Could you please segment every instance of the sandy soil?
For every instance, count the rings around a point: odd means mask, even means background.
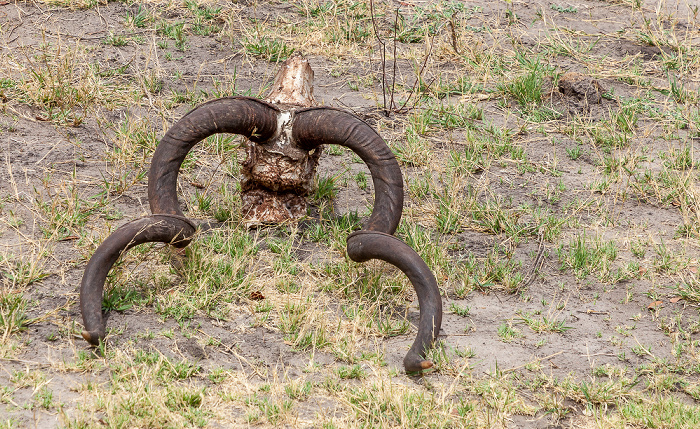
[[[558,39],[592,43],[584,65],[579,54],[542,59],[563,73],[570,71],[595,78],[602,91],[615,95],[589,103],[572,89],[567,95],[550,85],[546,97],[562,116],[539,125],[518,117],[516,101],[486,91],[450,97],[449,103],[472,103],[483,109],[482,122],[512,130],[514,143],[523,149],[530,169],[522,170],[514,160],[496,161],[469,176],[469,183],[481,190],[481,200],[500,198],[512,213],[524,205],[546,208],[556,216],[568,220],[555,240],[539,240],[536,234],[514,239],[507,234],[488,232],[465,213],[459,214],[466,227],[454,234],[438,234],[425,202],[408,195],[403,222],[427,227],[452,264],[460,265],[472,255],[482,264],[493,251],[512,263],[525,279],[512,294],[499,285],[476,288],[461,298],[456,291],[459,281],[450,275],[439,278],[445,311],[440,338],[449,354],[470,349],[477,355],[469,360],[469,376],[481,378],[498,370],[529,374],[528,364],[557,379],[590,380],[593,369],[607,365],[635,370],[655,359],[676,360],[673,337],[663,328],[672,320],[690,330],[700,320],[695,302],[679,298],[678,287],[697,274],[698,236],[677,236],[688,215],[677,205],[631,192],[622,197],[620,182],[601,193],[594,188],[604,178],[601,167],[607,154],[595,145],[582,145],[562,131],[583,114],[594,123],[608,119],[624,99],[646,95],[659,110],[668,104],[668,94],[645,90],[614,75],[606,62],[629,68],[642,67],[653,86],[668,87],[668,78],[659,66],[667,53],[626,36],[642,28],[625,4],[582,0],[565,6],[576,7],[577,13],[557,13],[548,2],[512,2],[520,21],[509,29],[523,49],[541,47],[555,34]],[[135,85],[136,77],[155,69],[162,79],[162,89],[124,106],[110,106],[107,100],[80,111],[84,116],[76,126],[47,119],[41,106],[4,96],[0,125],[0,216],[0,257],[36,267],[45,277],[26,285],[14,284],[9,271],[0,275],[6,290],[20,290],[28,303],[27,315],[33,322],[19,334],[5,337],[0,359],[0,386],[13,386],[9,401],[0,396],[0,416],[18,427],[55,427],[79,415],[87,400],[85,383],[110,384],[110,369],[76,364],[90,348],[82,338],[77,289],[86,263],[97,244],[121,224],[148,213],[145,178],[136,178],[149,165],[146,158],[134,169],[115,159],[115,124],[140,121],[158,137],[192,106],[185,103],[166,104],[166,94],[196,89],[208,91],[201,101],[214,97],[214,79],[228,84],[235,77],[236,91],[262,94],[277,70],[274,64],[247,54],[239,42],[220,35],[188,35],[186,51],[157,48],[154,33],[126,26],[124,17],[135,12],[137,4],[111,3],[80,10],[38,3],[2,2],[0,8],[4,78],[16,78],[38,61],[42,44],[85,48],[83,61],[98,63],[103,70],[123,68],[124,74],[113,79],[114,85]],[[276,326],[259,322],[250,298],[230,303],[227,316],[217,319],[202,313],[185,322],[155,312],[153,302],[109,314],[109,347],[154,350],[169,358],[197,362],[205,373],[217,367],[232,370],[254,384],[298,377],[320,382],[322,374],[305,372],[310,360],[323,367],[339,364],[335,355],[327,350],[295,350]],[[394,114],[386,119],[377,108],[382,89],[376,79],[353,90],[348,82],[381,73],[378,57],[350,58],[312,48],[307,55],[316,74],[315,95],[319,104],[349,109],[376,127],[393,148],[402,142],[407,114]],[[635,262],[638,272],[617,283],[594,274],[581,278],[562,266],[557,250],[567,249],[579,233],[618,244],[613,270]],[[454,377],[438,370],[417,378],[403,375],[402,359],[416,332],[412,329],[399,337],[361,337],[361,347],[383,353],[387,368],[395,369],[397,384],[449,386]],[[657,119],[641,115],[629,145],[613,154],[643,155],[649,171],[663,169],[663,155],[678,143],[664,139],[668,132]],[[196,192],[236,181],[222,172],[219,155],[202,148],[193,167],[184,174],[180,184],[184,201],[191,201]],[[446,160],[451,150],[460,149],[469,130],[457,128],[427,135],[432,160],[427,167],[402,164],[408,182]],[[292,3],[238,3],[235,8],[238,19],[301,19]],[[511,427],[570,427],[585,418],[585,406],[567,398],[570,414],[560,422],[547,415],[507,417]],[[340,186],[334,204],[336,214],[371,208],[372,188],[361,189],[351,180]],[[367,168],[345,151],[339,155],[325,154],[318,173],[322,176],[353,176]],[[343,252],[301,238],[296,243],[296,255],[301,264],[344,259]],[[469,2],[483,9],[468,22],[475,27],[507,25],[506,2]],[[298,425],[313,428],[316,412],[340,413],[337,403],[316,398],[297,405]],[[148,282],[151,267],[169,271],[164,249],[138,256],[134,276]],[[464,71],[448,57],[435,51],[426,81],[442,76],[452,80]],[[521,314],[541,314],[561,321],[568,328],[562,332],[535,333],[525,324]],[[663,3],[678,20],[675,28],[696,32],[689,40],[697,48],[700,39],[687,6]],[[115,184],[128,182],[127,190],[111,194],[107,205],[92,212],[87,208],[107,183]],[[60,214],[82,209],[87,217],[57,234],[50,231]],[[333,308],[336,297],[312,286],[318,275],[304,277],[305,286],[320,304]],[[476,50],[502,43],[496,35],[476,31],[469,36]],[[61,408],[36,407],[36,392],[47,385]],[[679,140],[698,150],[697,124],[675,131]],[[415,325],[419,313],[410,290],[407,294],[407,319]],[[20,386],[17,373],[42,373],[43,381]],[[231,406],[228,426],[246,425],[239,406]],[[499,326],[513,326],[520,334],[508,343],[497,334]],[[412,83],[415,75],[410,61],[399,62],[399,75]],[[660,246],[665,246],[675,268],[659,270]],[[264,255],[268,238],[285,235],[274,229],[258,231]],[[132,37],[125,46],[115,46],[103,42],[111,34]],[[200,222],[214,221],[188,202],[188,215]],[[497,88],[497,77],[470,76],[490,90]],[[177,293],[178,280],[157,287],[160,294]],[[689,91],[698,91],[698,71],[684,83]],[[274,284],[269,266],[259,284]],[[452,310],[454,305],[471,309],[465,318]],[[579,158],[567,156],[566,149],[583,148]],[[407,1],[399,5],[406,11],[423,3]],[[537,11],[546,10],[547,21],[537,20]],[[698,189],[697,169],[691,176],[691,185]],[[645,2],[645,10],[653,11],[657,3]],[[170,337],[146,333],[175,332]],[[568,29],[552,34],[552,26]],[[651,353],[636,353],[644,345]],[[9,55],[23,63],[13,65]],[[517,221],[525,225],[528,214]]]

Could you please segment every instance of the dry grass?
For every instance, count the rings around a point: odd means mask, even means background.
[[[700,193],[698,167],[700,57],[697,8],[688,2],[587,1],[580,4],[423,2],[337,1],[224,3],[213,1],[119,3],[55,0],[2,6],[7,12],[0,20],[0,306],[0,428],[39,426],[92,427],[527,427],[546,423],[572,427],[698,427],[698,378]],[[217,136],[199,144],[184,162],[178,190],[188,217],[217,225],[196,237],[183,261],[164,246],[138,246],[122,258],[108,280],[103,306],[109,313],[107,344],[93,351],[81,340],[77,288],[87,259],[107,235],[125,221],[147,214],[146,171],[160,136],[189,109],[208,99],[232,95],[264,96],[277,64],[296,50],[312,57],[319,101],[356,110],[380,131],[404,170],[407,201],[397,235],[417,250],[437,275],[445,306],[444,335],[431,353],[436,369],[419,377],[404,375],[400,361],[415,333],[417,310],[411,286],[402,274],[381,263],[354,264],[345,255],[345,240],[373,206],[370,174],[357,157],[342,148],[328,148],[314,197],[314,216],[302,224],[250,231],[241,226],[238,175],[245,153],[237,136]],[[558,93],[557,82],[570,69],[598,79],[605,87],[601,104],[582,107]]]

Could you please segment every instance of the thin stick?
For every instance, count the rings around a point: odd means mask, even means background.
[[[392,112],[394,109],[394,104],[395,86],[397,67],[397,59],[396,54],[398,18],[399,14],[399,9],[397,6],[395,17],[394,27],[393,46],[393,60],[392,83],[390,96],[390,105],[389,107]]]
[[[428,52],[424,59],[422,66],[419,70],[417,78],[415,82],[403,107],[396,112],[401,113],[406,106],[417,89],[417,85],[422,79],[422,74],[424,70],[427,65],[428,60],[431,55],[433,47],[434,37],[435,36],[431,36],[430,43],[430,47]],[[406,108],[406,112],[413,109],[418,102],[417,100],[412,108]],[[429,87],[435,79],[427,86]]]
[[[453,393],[456,384],[469,364],[469,359],[467,359],[465,363],[462,367],[457,375],[446,392],[442,394],[442,401],[443,401]]]
[[[371,19],[376,39],[377,39],[381,47],[382,74],[382,90],[384,110],[385,116],[389,117],[389,110],[387,109],[386,98],[386,53],[385,42],[381,38],[378,31],[375,19],[374,8],[374,4],[373,0],[370,0],[370,7]]]
[[[558,352],[548,356],[542,358],[538,358],[525,364],[512,368],[504,370],[503,373],[511,372],[524,367],[535,362],[541,361],[548,360],[558,355],[562,354],[565,350],[562,350]]]
[[[523,289],[530,285],[534,280],[538,272],[538,267],[541,262],[541,258],[543,254],[544,248],[543,241],[544,243],[544,234],[540,235],[539,246],[537,254],[534,261],[530,272],[527,277],[525,283],[520,287]]]

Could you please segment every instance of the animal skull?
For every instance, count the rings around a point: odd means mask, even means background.
[[[348,256],[357,263],[378,258],[398,267],[406,274],[417,292],[420,308],[420,318],[417,337],[404,360],[405,369],[410,372],[427,369],[433,364],[424,358],[441,328],[442,304],[435,278],[430,269],[415,251],[393,235],[400,221],[403,204],[403,181],[401,171],[393,154],[378,133],[360,119],[345,111],[326,107],[313,107],[312,83],[313,73],[306,60],[296,55],[284,63],[275,80],[272,92],[265,101],[247,97],[228,97],[210,101],[195,108],[175,124],[163,137],[154,154],[149,173],[148,198],[153,215],[126,223],[106,239],[97,249],[87,265],[81,284],[80,301],[85,329],[82,337],[95,346],[105,337],[106,330],[101,308],[104,284],[109,270],[123,252],[138,244],[149,242],[165,242],[181,248],[189,244],[197,228],[181,211],[177,195],[177,179],[180,167],[189,151],[200,141],[216,133],[235,133],[247,137],[250,142],[247,148],[248,158],[243,165],[241,182],[244,220],[249,224],[272,223],[298,219],[306,213],[306,197],[311,190],[311,183],[321,152],[321,145],[336,144],[350,148],[366,163],[372,176],[375,192],[375,203],[371,216],[361,229],[349,235],[347,242]]]

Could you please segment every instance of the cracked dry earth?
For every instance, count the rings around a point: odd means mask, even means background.
[[[0,283],[0,427],[698,427],[700,295],[698,271],[700,194],[696,152],[700,147],[700,38],[697,6],[691,2],[581,1],[571,3],[531,2],[283,2],[0,2]],[[439,343],[431,354],[436,368],[419,376],[403,373],[402,359],[413,340],[419,314],[413,290],[401,273],[379,262],[353,264],[345,255],[345,236],[367,218],[374,193],[366,166],[350,152],[329,146],[322,155],[309,218],[298,224],[248,230],[239,224],[238,173],[245,156],[242,139],[228,136],[201,143],[186,160],[178,187],[185,214],[202,226],[184,261],[164,246],[145,245],[131,251],[113,271],[105,300],[108,332],[106,346],[94,351],[83,339],[77,291],[85,265],[97,246],[122,223],[149,214],[145,175],[156,142],[175,121],[202,101],[229,95],[265,96],[285,47],[305,53],[315,73],[315,96],[318,104],[348,109],[377,129],[398,157],[404,174],[406,201],[398,235],[418,251],[437,275],[445,311]],[[381,90],[384,77],[397,103],[385,116],[388,90]],[[633,407],[652,409],[652,418]],[[380,40],[386,44],[384,71]]]

